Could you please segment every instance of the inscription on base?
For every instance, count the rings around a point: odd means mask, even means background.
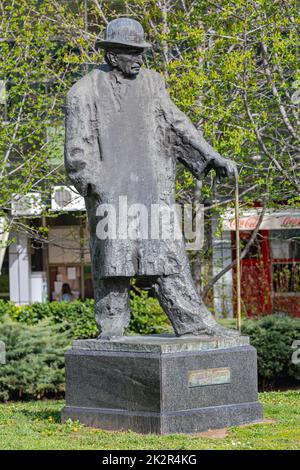
[[[210,385],[226,384],[231,382],[231,377],[230,368],[226,367],[216,368],[197,370],[188,372],[188,386],[191,387],[209,386]]]

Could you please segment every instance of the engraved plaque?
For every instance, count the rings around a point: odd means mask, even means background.
[[[220,368],[214,368],[198,370],[188,372],[188,387],[195,387],[224,384],[227,384],[231,382],[231,377],[230,368],[226,367]]]

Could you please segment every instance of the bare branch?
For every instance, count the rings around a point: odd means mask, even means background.
[[[255,229],[254,229],[248,242],[241,254],[240,259],[245,258],[255,240],[256,240],[266,209],[266,198],[264,204],[257,223]],[[221,279],[225,274],[236,266],[236,259],[235,259],[219,273],[212,279],[208,282],[202,292],[202,298],[205,299],[211,289],[219,279]]]
[[[98,0],[94,0],[94,2],[99,12],[100,16],[106,25],[107,23],[108,25],[108,21],[103,11],[102,4],[102,2]]]
[[[283,105],[278,91],[275,83],[272,77],[272,73],[268,59],[268,52],[266,44],[262,41],[263,61],[264,67],[267,78],[272,90],[272,92],[275,98],[277,103],[285,125],[294,138],[298,140],[300,137],[292,125],[289,119],[285,109]]]

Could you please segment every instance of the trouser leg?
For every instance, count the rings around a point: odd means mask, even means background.
[[[130,319],[129,296],[130,278],[110,278],[108,279],[98,280],[95,290],[95,320],[101,332],[99,337],[102,339],[110,339],[123,336],[124,330],[128,326]]]
[[[168,316],[171,322],[177,336],[186,335],[199,335],[203,334],[216,335],[234,335],[236,332],[218,325],[198,294],[192,277],[188,261],[186,263],[182,271],[178,274],[159,277],[153,286],[156,295],[162,307]]]

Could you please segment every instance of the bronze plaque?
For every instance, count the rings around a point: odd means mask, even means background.
[[[226,367],[220,368],[214,368],[198,370],[188,372],[188,387],[195,387],[224,384],[227,384],[231,382],[231,375],[230,368]]]

